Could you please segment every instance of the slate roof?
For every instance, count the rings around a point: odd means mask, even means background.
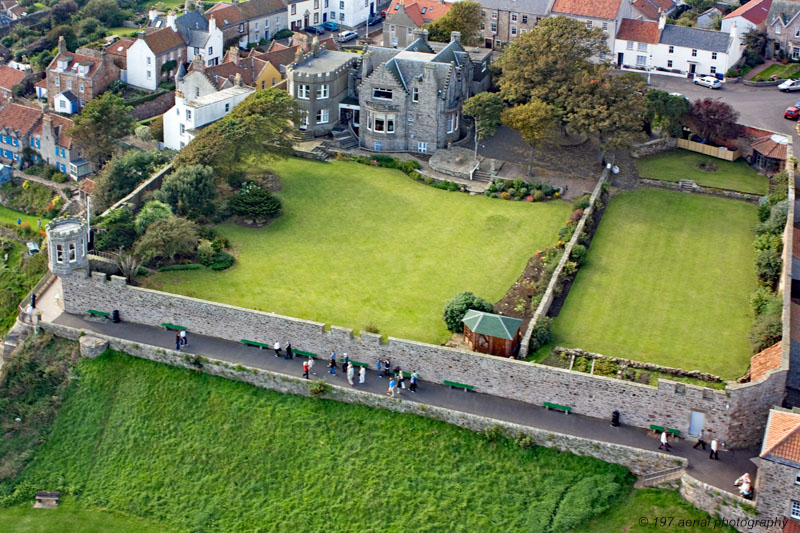
[[[60,93],[59,94],[67,99],[71,102],[73,103],[77,103],[79,101],[77,97],[71,91],[67,90]]]
[[[26,75],[24,72],[9,67],[5,65],[0,65],[0,87],[9,90],[15,85],[20,83],[25,79]]]
[[[21,105],[16,103],[7,103],[0,111],[0,129],[16,132],[18,137],[24,137],[30,134],[36,125],[42,115],[42,111],[38,109]]]
[[[155,55],[159,55],[170,50],[183,46],[186,44],[184,39],[180,33],[175,31],[171,27],[167,27],[154,31],[150,32],[145,35],[144,39],[149,48]]]
[[[660,43],[670,45],[679,46],[692,49],[698,49],[721,53],[727,53],[730,42],[730,35],[719,31],[673,25],[666,25],[661,32]]]
[[[527,0],[523,3],[516,0],[481,0],[481,6],[485,9],[492,10],[516,12],[522,14],[531,14],[543,16],[549,14],[550,4],[553,0]]]
[[[250,0],[238,4],[239,9],[245,18],[250,19],[257,18],[261,16],[270,15],[281,12],[286,11],[286,4],[281,0]]]
[[[199,12],[195,10],[187,12],[175,19],[175,24],[178,30],[184,38],[185,42],[191,42],[191,33],[197,31],[206,32],[207,34],[209,27],[208,20]]]
[[[523,321],[515,318],[473,310],[468,310],[462,321],[470,330],[476,333],[502,339],[513,340],[516,336]]]
[[[657,24],[659,22],[627,19],[623,19],[618,30],[616,38],[622,40],[655,44],[659,43],[660,31]]]
[[[262,60],[267,61],[280,71],[282,66],[288,65],[292,63],[296,54],[297,47],[293,47],[291,48],[284,48],[269,52],[256,53],[255,57]]]
[[[760,1],[750,2],[747,4],[741,6],[724,17],[726,19],[732,19],[740,16],[757,25],[763,23],[766,19],[772,4],[772,0],[762,0]]]
[[[800,469],[800,413],[783,409],[777,408],[770,411],[760,457],[771,461],[795,467]]]
[[[800,1],[780,0],[773,0],[767,16],[767,24],[772,25],[776,19],[780,19],[784,25],[794,18],[800,10]]]
[[[622,0],[555,0],[552,10],[553,13],[565,14],[612,20],[616,18],[619,11]]]

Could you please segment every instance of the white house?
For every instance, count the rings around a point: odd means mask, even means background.
[[[743,5],[730,13],[723,18],[721,27],[721,31],[729,34],[734,23],[736,24],[740,35],[742,35],[754,28],[758,28],[765,24],[769,12],[772,4],[772,0],[756,0]]]
[[[205,64],[199,54],[188,72],[181,66],[176,77],[175,105],[163,115],[164,129],[164,145],[168,148],[180,150],[193,139],[201,128],[220,119],[230,112],[233,108],[250,95],[254,93],[256,89],[244,85],[238,73],[233,86],[219,91],[205,72]]]
[[[376,12],[378,7],[377,0],[289,0],[288,5],[288,21],[290,29],[297,31],[309,26],[320,24],[327,21],[334,21],[344,26],[354,27],[367,21],[368,17]]]

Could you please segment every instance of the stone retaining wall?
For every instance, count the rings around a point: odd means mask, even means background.
[[[745,86],[760,87],[765,87],[776,86],[787,80],[773,80],[760,82],[747,80],[744,80],[743,83]]]
[[[723,197],[757,203],[761,196],[759,195],[721,188],[707,187],[696,184],[694,188],[691,192],[697,194],[702,194]],[[650,186],[673,190],[682,190],[678,182],[640,177],[640,183]]]
[[[729,447],[748,446],[760,440],[769,408],[782,402],[785,370],[772,371],[759,382],[738,385],[726,392],[661,379],[656,387],[446,347],[393,338],[383,343],[380,335],[363,332],[355,338],[351,329],[333,326],[328,331],[323,323],[299,319],[130,286],[123,277],[113,276],[108,281],[103,273],[94,273],[88,279],[84,273],[78,272],[61,277],[65,311],[83,315],[88,308],[104,311],[120,310],[121,320],[154,326],[166,322],[186,326],[190,332],[217,337],[236,342],[245,339],[268,343],[291,340],[296,348],[324,355],[334,349],[338,352],[347,352],[353,360],[374,364],[376,358],[387,359],[407,370],[417,370],[426,381],[438,383],[447,380],[473,385],[477,392],[509,398],[537,405],[550,402],[571,406],[576,413],[610,420],[613,410],[620,410],[622,423],[647,428],[651,423],[679,429],[687,434],[691,410],[705,412],[705,428]]]
[[[684,472],[679,491],[682,497],[700,509],[740,531],[761,533],[772,530],[761,527],[754,521],[772,518],[772,517],[757,515],[754,503],[729,492],[724,491],[700,481]],[[714,529],[724,529],[718,521],[715,528],[713,523],[708,526]]]
[[[674,150],[677,148],[677,138],[669,137],[657,139],[633,146],[631,152],[632,157],[638,158]]]

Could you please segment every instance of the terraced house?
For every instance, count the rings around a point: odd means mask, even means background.
[[[784,0],[773,0],[766,18],[768,44],[767,49],[767,57],[777,57],[781,51],[792,59],[800,59],[800,2]]]
[[[58,52],[47,68],[47,97],[54,110],[60,113],[70,114],[79,113],[87,102],[104,92],[113,81],[119,79],[119,69],[108,54],[87,48],[80,48],[74,53],[68,52],[63,36],[58,41]]]
[[[441,0],[395,0],[387,11],[387,16],[383,24],[383,47],[404,48],[416,39],[413,32],[425,24],[433,22],[447,13],[452,4]]]
[[[177,70],[177,65],[186,61],[186,43],[175,27],[175,14],[169,14],[167,27],[149,32],[140,31],[138,39],[127,49],[127,57],[130,66],[127,71],[127,83],[136,87],[155,91],[161,81],[170,81]]]
[[[527,32],[541,20],[549,15],[554,0],[530,0],[526,1],[512,0],[481,0],[482,10],[481,32],[486,48],[499,48],[515,39],[520,35]]]

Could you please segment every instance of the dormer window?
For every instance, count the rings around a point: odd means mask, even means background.
[[[392,100],[392,90],[383,88],[373,88],[373,92],[372,97],[378,99],[383,99]]]
[[[68,60],[59,60],[58,62],[58,66],[59,70],[66,70],[68,66],[69,62]]]

